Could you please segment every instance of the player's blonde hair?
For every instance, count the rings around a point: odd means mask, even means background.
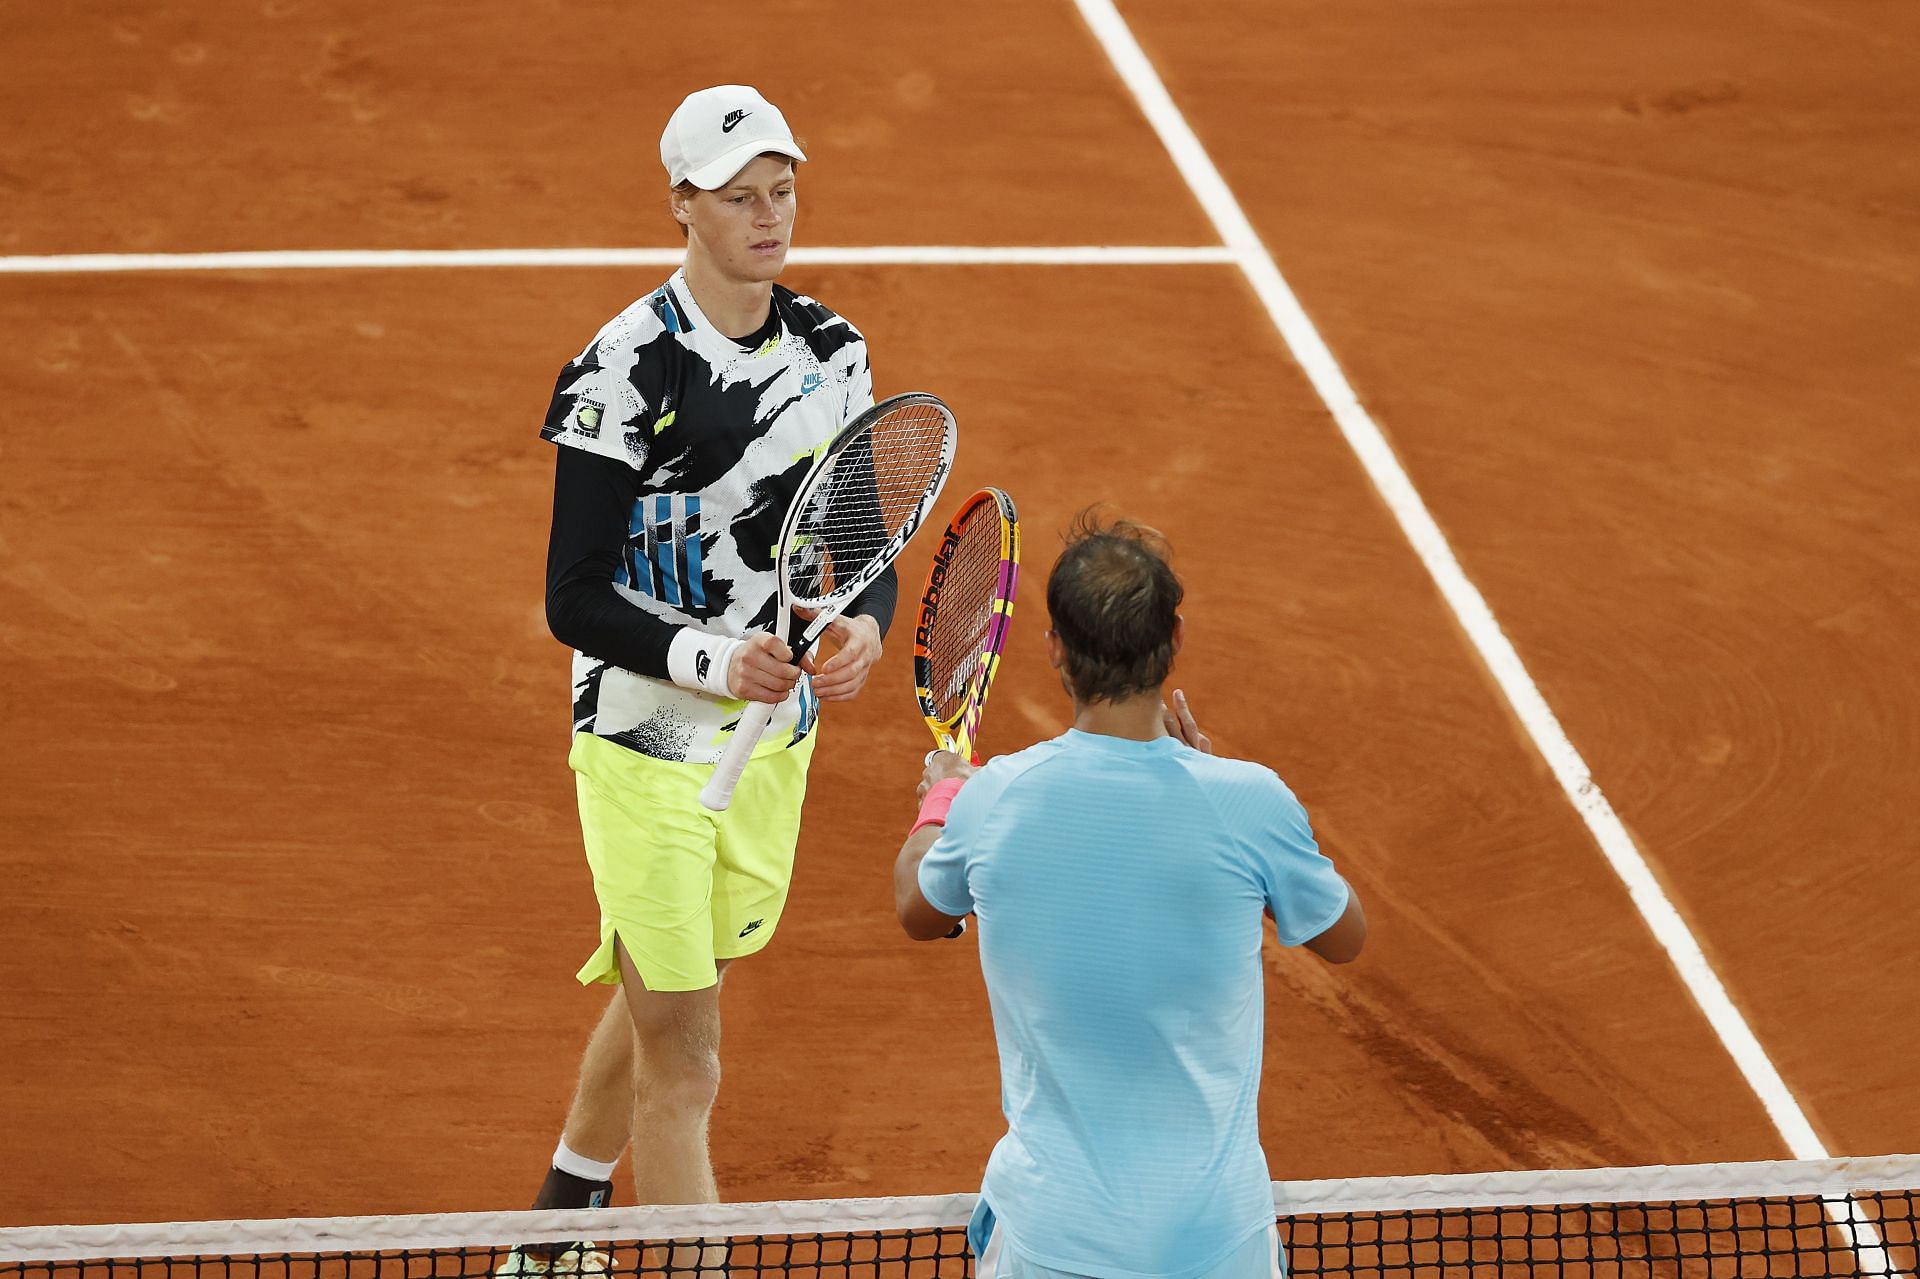
[[[671,196],[676,195],[689,198],[693,192],[700,190],[691,181],[683,179],[681,182],[670,187],[670,218],[672,215]],[[687,224],[680,222],[676,216],[674,220],[684,239],[688,238],[690,230]]]
[[[1185,589],[1170,565],[1171,546],[1157,530],[1130,520],[1103,521],[1094,510],[1079,514],[1065,536],[1066,545],[1048,577],[1047,600],[1052,628],[1065,650],[1063,673],[1072,695],[1080,702],[1112,701],[1159,688],[1169,676],[1174,654],[1174,636]]]

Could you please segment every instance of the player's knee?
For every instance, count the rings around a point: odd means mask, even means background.
[[[633,1033],[627,1026],[624,1034],[609,1035],[591,1045],[583,1060],[581,1071],[583,1087],[596,1089],[620,1085],[632,1077],[636,1056]]]
[[[670,1038],[662,1042],[643,1044],[638,1065],[642,1098],[654,1104],[683,1113],[710,1111],[718,1092],[721,1072],[717,1050],[708,1044],[690,1043]]]

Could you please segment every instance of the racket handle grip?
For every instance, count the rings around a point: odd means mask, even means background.
[[[775,707],[769,703],[752,702],[743,714],[711,777],[699,793],[699,802],[710,811],[723,811],[728,808],[734,791],[756,746],[772,719]]]

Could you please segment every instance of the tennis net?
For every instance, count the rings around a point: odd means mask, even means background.
[[[1920,1156],[1275,1183],[1275,1205],[1291,1274],[1298,1279],[1842,1279],[1920,1279]],[[494,1275],[510,1265],[515,1245],[591,1240],[592,1261],[567,1253],[550,1270],[555,1279],[584,1275],[820,1279],[938,1279],[972,1274],[964,1233],[973,1195],[654,1208],[0,1229],[0,1279],[451,1279]]]

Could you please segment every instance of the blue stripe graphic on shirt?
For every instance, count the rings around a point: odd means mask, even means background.
[[[673,511],[674,498],[670,495],[663,494],[655,496],[654,522],[650,531],[653,544],[653,558],[657,565],[664,592],[659,596],[665,603],[677,607],[682,604],[682,594],[674,560]]]
[[[682,308],[671,287],[665,284],[648,297],[648,302],[668,334],[677,334],[691,332],[695,326]]]
[[[615,573],[614,582],[676,607],[703,609],[708,605],[704,579],[703,549],[700,539],[700,499],[696,496],[653,494],[637,499],[630,514],[628,538]]]
[[[637,591],[643,595],[659,595],[659,588],[653,584],[653,563],[647,559],[647,514],[642,499],[634,504],[634,509],[626,521],[626,545],[620,549],[620,567],[614,576],[614,582]]]
[[[678,541],[684,549],[685,579],[688,584],[691,603],[694,608],[706,607],[700,536],[700,500],[698,496],[690,496],[685,499],[685,513]]]

